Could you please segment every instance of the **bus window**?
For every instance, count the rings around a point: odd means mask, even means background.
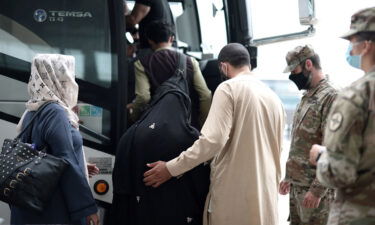
[[[22,82],[11,79],[7,77],[0,76],[0,81],[1,85],[0,92],[0,111],[7,114],[20,118],[22,115],[25,109],[25,105],[24,103],[29,99],[27,91],[27,84]],[[8,93],[12,93],[11,95]]]
[[[250,4],[250,8],[255,10],[251,10],[251,18],[257,18],[252,20],[253,32],[253,39],[258,39],[291,33],[298,32],[306,29],[306,26],[301,26],[299,18],[299,10],[298,5],[295,0],[273,1],[275,0],[255,0],[246,3]],[[288,6],[286,10],[286,6]]]
[[[26,84],[29,78],[32,58],[39,53],[51,53],[71,55],[75,57],[75,64],[76,80],[79,86],[79,113],[83,127],[81,131],[88,146],[113,153],[115,148],[110,148],[108,144],[115,146],[115,140],[125,126],[119,107],[120,98],[125,98],[124,94],[120,95],[119,92],[125,90],[123,82],[125,75],[119,77],[119,70],[125,71],[125,63],[120,63],[120,56],[124,58],[126,52],[119,53],[120,48],[116,46],[122,41],[117,39],[118,34],[116,25],[121,23],[114,23],[114,2],[96,0],[74,1],[67,0],[55,1],[42,0],[35,4],[25,4],[20,0],[5,0],[0,2],[0,29],[1,43],[7,44],[0,44],[0,77],[1,81],[0,96],[0,112],[3,119],[12,116],[18,119],[25,109],[24,104],[28,99]],[[122,107],[125,108],[125,100]]]
[[[47,4],[42,8],[37,8],[31,4],[23,10],[29,14],[29,17],[25,17],[23,13],[16,13],[17,7],[8,7],[2,8],[0,24],[1,31],[7,34],[7,44],[0,49],[1,53],[25,60],[30,62],[35,53],[57,53],[71,55],[75,56],[77,65],[76,72],[77,77],[96,84],[103,87],[110,87],[112,76],[112,70],[111,66],[112,62],[111,48],[110,29],[107,4],[105,2],[101,3],[102,7],[96,7],[100,4],[87,4],[84,8],[82,3],[77,3],[69,1],[69,9],[64,9],[64,0],[60,3]],[[79,8],[83,9],[81,11],[75,10]],[[17,3],[10,3],[11,6]]]
[[[218,53],[220,52],[221,48],[227,44],[227,34],[225,16],[224,5],[222,0],[212,0],[208,1],[196,1],[198,9],[199,15],[200,28],[202,33],[202,42],[201,46],[204,54],[209,54],[209,53],[213,54],[213,57],[217,57]]]

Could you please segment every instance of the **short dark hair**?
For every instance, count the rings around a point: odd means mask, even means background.
[[[173,25],[161,20],[157,20],[159,21],[154,21],[149,24],[146,28],[146,32],[145,35],[147,38],[148,39],[154,41],[156,44],[164,42],[168,42],[169,38],[175,35],[174,32],[174,27]]]
[[[250,60],[250,56],[249,52],[242,44],[236,43],[231,43],[222,48],[222,49],[219,54],[218,58],[218,62],[227,62],[234,67],[237,68],[244,66],[248,66],[251,67]]]
[[[360,32],[356,34],[359,38],[360,40],[367,41],[375,41],[375,32]]]
[[[319,55],[316,54],[306,59],[300,64],[303,69],[304,69],[304,66],[306,62],[306,60],[311,60],[313,65],[316,69],[321,70],[322,68],[321,69],[321,64]]]

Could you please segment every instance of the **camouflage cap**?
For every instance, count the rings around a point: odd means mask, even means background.
[[[305,60],[315,55],[315,53],[313,49],[310,45],[307,45],[303,46],[298,46],[291,51],[288,52],[286,56],[286,58],[287,66],[283,72],[285,73],[293,71],[297,66]]]
[[[375,7],[371,7],[373,8],[368,8],[360,11],[356,13],[351,17],[351,21],[350,30],[341,37],[348,40],[350,36],[351,36],[360,32],[375,32]]]

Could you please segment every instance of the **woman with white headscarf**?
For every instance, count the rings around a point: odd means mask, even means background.
[[[30,79],[28,85],[28,91],[31,97],[26,104],[27,109],[20,121],[17,128],[20,129],[26,125],[34,114],[42,105],[52,101],[53,103],[46,106],[40,113],[33,122],[32,128],[27,130],[22,137],[22,141],[33,143],[38,150],[47,147],[47,153],[65,159],[70,165],[61,177],[58,187],[52,195],[51,200],[42,213],[38,214],[15,206],[11,206],[11,224],[89,224],[92,222],[98,225],[97,207],[85,175],[85,162],[82,150],[82,138],[78,130],[78,117],[71,109],[77,104],[78,86],[75,81],[74,66],[74,57],[54,54],[39,54],[33,59]],[[27,140],[30,136],[32,140]]]

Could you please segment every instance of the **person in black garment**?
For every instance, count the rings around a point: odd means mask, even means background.
[[[126,26],[128,30],[134,28],[136,24],[139,24],[140,49],[150,48],[146,35],[146,29],[149,24],[154,21],[163,21],[169,24],[174,24],[173,16],[167,0],[136,0],[134,7],[132,11],[127,13],[125,17],[126,21]]]

